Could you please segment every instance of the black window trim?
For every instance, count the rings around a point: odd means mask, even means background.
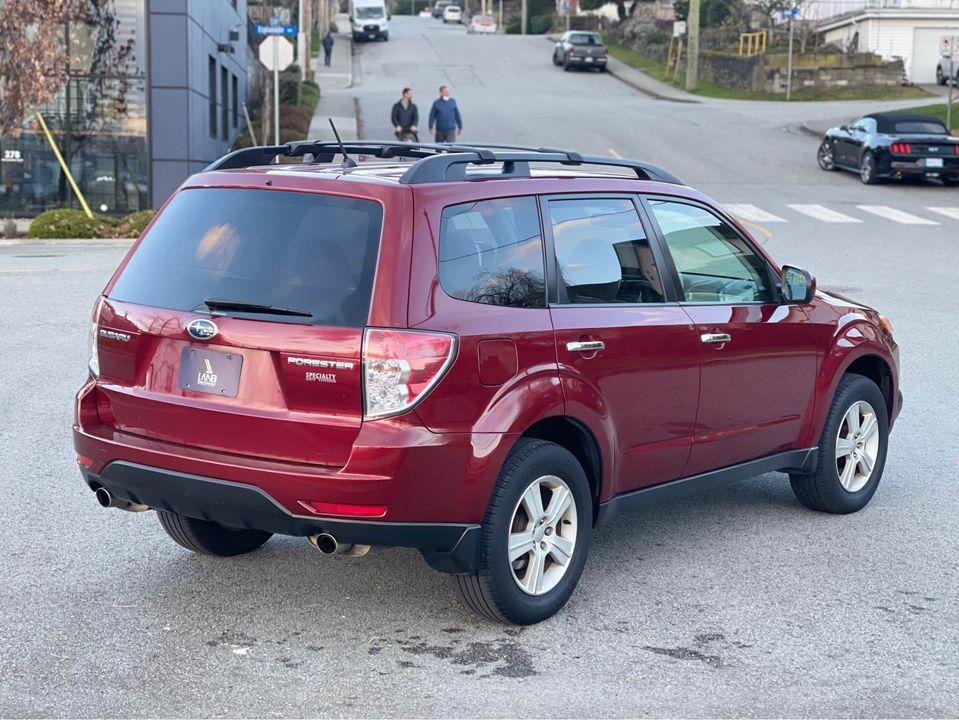
[[[730,215],[720,208],[692,198],[652,194],[642,194],[640,200],[654,229],[657,243],[665,256],[671,283],[675,289],[679,304],[685,306],[728,306],[753,305],[758,306],[783,304],[781,293],[781,280],[779,275],[768,261],[766,257],[757,247],[751,238],[740,231],[737,224]],[[754,301],[729,303],[697,301],[686,301],[677,269],[674,263],[664,235],[648,201],[670,202],[688,205],[699,208],[714,215],[727,224],[748,246],[759,259],[765,269],[773,299],[769,301]]]
[[[542,311],[548,309],[551,290],[549,256],[546,250],[546,242],[545,227],[539,197],[536,193],[521,193],[498,196],[483,196],[451,203],[440,208],[439,215],[436,221],[435,242],[435,254],[437,262],[436,273],[436,285],[449,299],[474,305],[501,308],[524,311]],[[470,203],[474,204],[489,201],[521,199],[528,198],[533,200],[537,213],[537,218],[540,231],[540,245],[544,263],[544,305],[540,308],[528,308],[497,305],[468,300],[450,295],[440,280],[440,272],[439,263],[443,216],[447,209]]]
[[[653,223],[641,198],[637,193],[619,192],[588,192],[584,193],[549,194],[539,196],[540,204],[541,225],[544,230],[544,247],[547,258],[547,303],[549,308],[617,308],[640,307],[660,307],[679,304],[680,295],[678,281],[675,270],[667,260],[659,235],[653,232]],[[576,200],[625,199],[631,201],[636,211],[648,241],[664,287],[665,301],[650,303],[571,303],[560,297],[561,293],[565,295],[565,288],[559,277],[558,264],[555,254],[555,246],[548,206],[549,200]]]

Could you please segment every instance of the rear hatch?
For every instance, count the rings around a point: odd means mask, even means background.
[[[584,33],[580,35],[574,34],[570,39],[571,46],[570,53],[573,58],[587,60],[596,60],[602,58],[606,55],[607,51],[606,47],[599,41],[598,37]]]
[[[101,420],[120,430],[148,438],[221,452],[335,467],[345,465],[362,421],[361,359],[363,330],[367,322],[382,225],[382,205],[372,200],[270,189],[188,188],[176,195],[137,247],[103,301],[98,319],[97,342],[100,370]]]

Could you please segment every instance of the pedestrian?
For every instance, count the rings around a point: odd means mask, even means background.
[[[402,89],[401,99],[393,105],[391,113],[391,122],[394,127],[396,138],[402,141],[411,141],[418,142],[417,128],[418,122],[418,108],[412,101],[412,90],[407,87]]]
[[[324,52],[324,65],[328,67],[331,65],[331,58],[334,41],[332,33],[329,30],[322,39],[322,44]]]
[[[429,128],[432,132],[435,126],[435,139],[436,143],[455,142],[457,131],[462,132],[463,128],[461,116],[455,100],[450,95],[448,86],[441,86],[439,90],[440,96],[432,105],[429,117]]]

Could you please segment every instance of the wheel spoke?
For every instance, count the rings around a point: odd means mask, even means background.
[[[848,490],[851,486],[855,473],[856,463],[850,458],[846,463],[840,477],[840,482],[842,486]]]
[[[854,441],[848,438],[841,437],[837,439],[836,448],[836,458],[837,460],[850,455],[853,451],[855,447]]]
[[[530,520],[535,523],[543,516],[544,512],[539,483],[534,483],[527,489],[522,498],[522,502],[525,509]]]
[[[866,442],[873,435],[878,431],[878,423],[875,415],[868,415],[864,420],[859,429],[860,439],[862,442]]]
[[[875,462],[875,459],[867,452],[864,449],[860,456],[858,463],[861,471],[864,475],[868,476],[871,472]]]
[[[549,554],[559,564],[564,566],[568,563],[572,556],[574,547],[574,543],[569,539],[556,535],[551,537]]]
[[[554,526],[559,522],[572,502],[571,492],[565,487],[559,487],[554,490],[548,506],[545,512],[547,526]]]
[[[545,566],[545,560],[546,554],[538,549],[534,549],[529,562],[522,584],[528,593],[535,594],[539,592],[542,582]]]
[[[532,530],[529,530],[510,534],[509,539],[509,561],[513,562],[517,559],[530,552],[535,549],[535,544]]]
[[[860,431],[860,413],[858,404],[856,404],[846,413],[846,419],[848,430],[850,435],[854,435]]]

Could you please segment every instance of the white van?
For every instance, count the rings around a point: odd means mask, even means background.
[[[354,41],[365,40],[373,40],[381,38],[385,41],[389,41],[389,17],[386,7],[385,0],[350,0],[349,17]]]

